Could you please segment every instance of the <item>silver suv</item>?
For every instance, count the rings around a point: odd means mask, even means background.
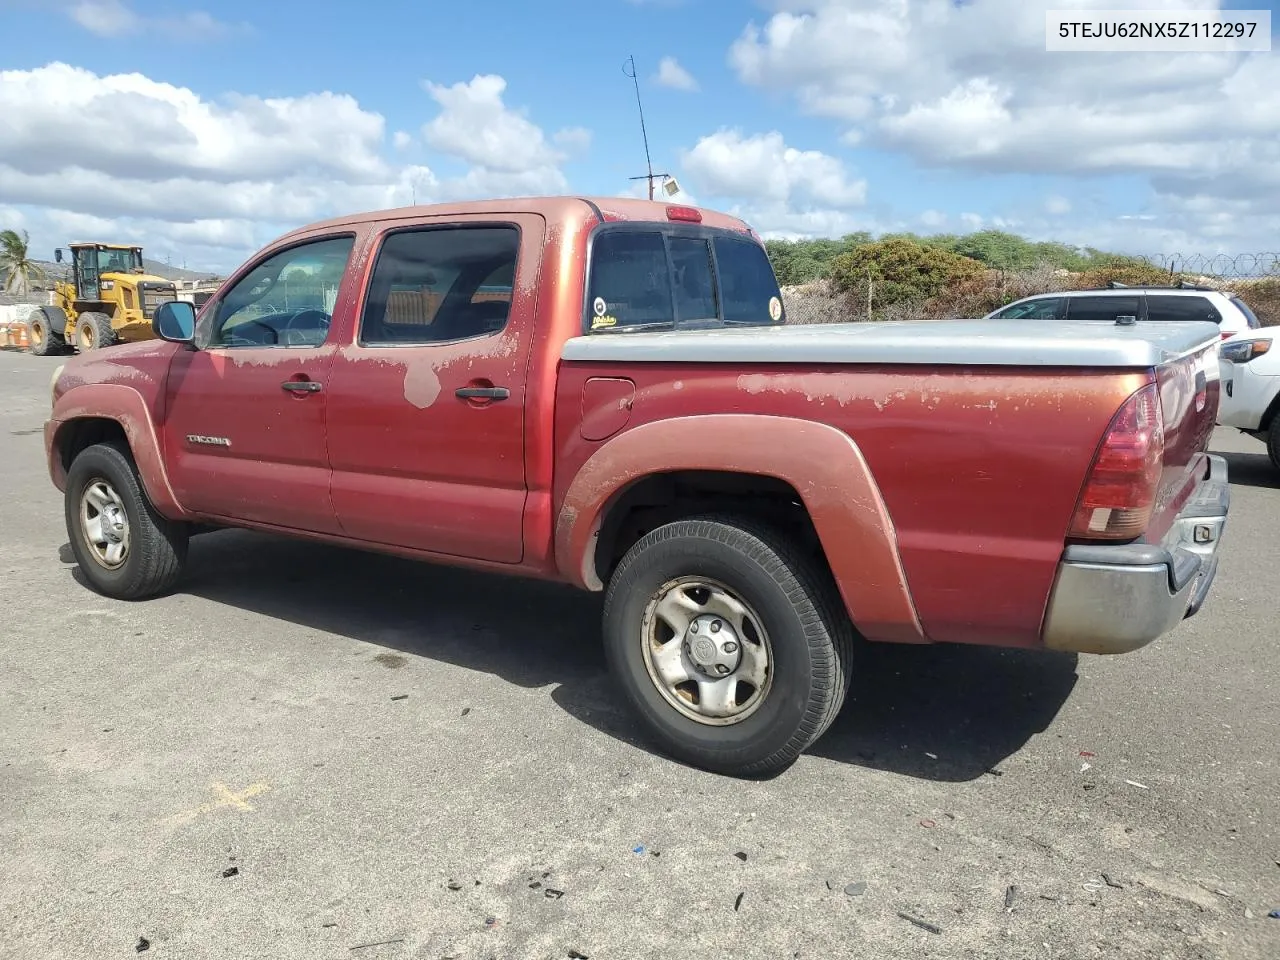
[[[1021,299],[987,315],[988,319],[1063,319],[1115,322],[1118,316],[1134,317],[1139,321],[1210,321],[1219,325],[1224,339],[1246,330],[1259,328],[1261,324],[1250,308],[1237,295],[1202,287],[1130,287],[1114,285],[1109,289],[1069,291],[1037,295]]]

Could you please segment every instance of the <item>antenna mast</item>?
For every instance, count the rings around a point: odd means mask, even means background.
[[[629,56],[623,65],[622,72],[633,80],[639,114],[648,172],[646,176],[628,178],[632,180],[646,179],[648,183],[648,196],[649,200],[654,200],[654,182],[655,176],[661,177],[665,180],[670,175],[666,174],[655,175],[653,172],[641,99],[637,73],[635,66],[634,56]]]

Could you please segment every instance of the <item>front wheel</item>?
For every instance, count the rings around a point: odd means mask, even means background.
[[[668,753],[698,767],[738,776],[769,775],[787,767],[834,721],[848,690],[853,630],[824,572],[770,528],[737,518],[708,517],[677,521],[650,532],[630,549],[611,578],[605,600],[604,637],[611,670],[646,726]]]
[[[116,342],[116,336],[109,315],[97,312],[86,312],[79,315],[74,330],[76,346],[82,353],[111,346]]]
[[[1274,468],[1280,471],[1280,414],[1274,416],[1268,430],[1258,438],[1264,440],[1269,458]]]
[[[186,558],[188,539],[186,528],[159,515],[144,494],[132,460],[114,444],[99,444],[89,447],[76,456],[68,472],[65,496],[65,519],[71,547],[80,569],[95,591],[116,599],[135,600],[154,596],[170,589],[178,581]]]

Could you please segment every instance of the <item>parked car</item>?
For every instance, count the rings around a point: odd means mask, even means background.
[[[1266,444],[1268,455],[1274,467],[1280,471],[1280,399],[1280,347],[1274,350],[1274,332],[1264,330],[1234,337],[1220,346],[1222,391],[1218,420],[1221,425],[1234,427]]]
[[[1037,295],[1021,299],[987,315],[987,319],[1042,319],[1087,321],[1115,323],[1118,317],[1134,317],[1137,321],[1156,322],[1182,321],[1209,322],[1217,324],[1223,339],[1260,327],[1260,322],[1246,303],[1236,294],[1186,285],[1178,287],[1134,287],[1114,286],[1108,289],[1068,291]]]
[[[740,220],[717,212],[639,200],[546,198],[407,208],[333,219],[288,234],[250,258],[202,309],[174,301],[157,313],[159,340],[72,359],[55,373],[45,438],[50,476],[63,495],[70,545],[89,585],[109,597],[141,600],[179,584],[192,532],[211,525],[253,528],[456,565],[562,581],[604,595],[603,637],[614,678],[652,735],[671,754],[709,769],[745,776],[782,769],[831,725],[857,667],[855,642],[956,643],[1118,654],[1149,643],[1198,610],[1210,590],[1229,502],[1224,459],[1206,453],[1219,398],[1215,325],[1137,323],[1100,338],[1093,323],[790,325],[760,239]]]

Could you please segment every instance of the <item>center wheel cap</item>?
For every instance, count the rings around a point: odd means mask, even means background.
[[[727,677],[737,670],[741,662],[741,643],[735,631],[724,618],[713,615],[705,615],[697,618],[691,623],[686,638],[686,648],[690,659],[699,672],[712,678]]]

